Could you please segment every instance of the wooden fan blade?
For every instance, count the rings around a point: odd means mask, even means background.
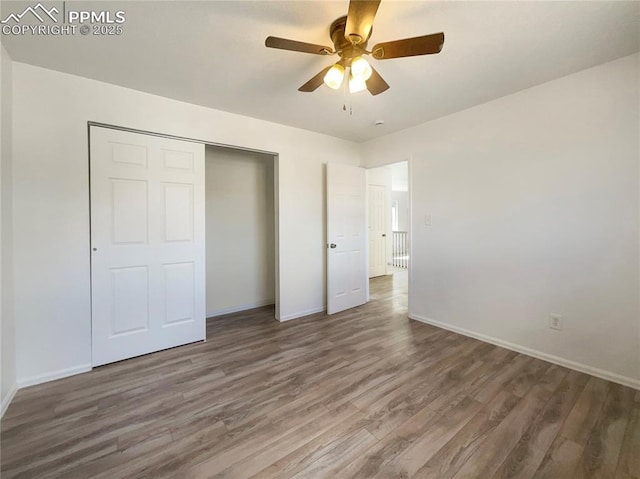
[[[328,71],[333,65],[331,65],[325,68],[303,85],[297,91],[306,92],[312,92],[316,90],[320,86],[323,84],[324,77]]]
[[[281,38],[270,36],[265,39],[265,47],[274,48],[292,51],[322,55],[328,55],[334,53],[332,49],[326,46],[302,42]]]
[[[369,92],[374,96],[379,94],[389,89],[389,85],[386,82],[372,66],[372,74],[366,82],[366,86]]]
[[[371,34],[373,23],[380,1],[381,0],[351,0],[349,6],[345,29],[345,39],[356,44],[361,43],[367,40]]]
[[[444,41],[444,32],[417,37],[376,44],[372,50],[372,56],[377,59],[387,59],[439,53],[442,49]]]

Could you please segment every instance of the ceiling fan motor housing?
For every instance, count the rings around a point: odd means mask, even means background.
[[[365,40],[358,43],[353,43],[345,38],[345,29],[347,18],[347,16],[342,16],[335,20],[330,27],[330,36],[334,46],[334,50],[339,54],[343,61],[343,66],[350,66],[351,60],[365,53],[367,44],[372,32],[371,28],[369,34]]]

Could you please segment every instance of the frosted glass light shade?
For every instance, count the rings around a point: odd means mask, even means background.
[[[372,68],[364,57],[358,56],[352,60],[351,67],[351,73],[354,78],[364,81],[368,80],[372,74]]]
[[[366,82],[360,78],[353,76],[355,75],[350,75],[349,82],[349,91],[350,93],[354,93],[365,90],[366,88]]]
[[[343,66],[337,63],[329,69],[325,75],[323,80],[326,85],[333,89],[339,89],[342,84],[344,77],[345,70]]]

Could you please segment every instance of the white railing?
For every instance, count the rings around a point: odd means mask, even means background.
[[[405,231],[392,231],[392,263],[394,267],[408,269],[409,250],[408,249],[408,233]]]

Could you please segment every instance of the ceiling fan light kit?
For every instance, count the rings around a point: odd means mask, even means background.
[[[335,90],[339,89],[342,84],[344,78],[345,72],[345,68],[337,62],[331,67],[323,77],[323,81],[326,85]]]
[[[351,73],[355,79],[356,78],[360,79],[363,81],[367,81],[371,77],[372,73],[372,68],[365,58],[360,55],[352,60],[351,65]]]
[[[365,90],[367,88],[366,83],[366,81],[361,78],[357,77],[352,74],[350,74],[349,81],[349,92],[352,93],[357,93],[357,92]]]
[[[298,90],[304,92],[313,92],[324,83],[332,89],[339,89],[343,83],[347,67],[349,70],[349,92],[353,93],[366,89],[373,95],[381,94],[390,87],[363,56],[368,55],[377,60],[382,60],[412,56],[436,54],[441,51],[444,41],[444,33],[439,33],[376,44],[371,51],[367,51],[367,44],[372,33],[374,19],[381,0],[350,0],[348,14],[335,20],[330,27],[330,37],[334,45],[333,49],[326,46],[269,36],[264,43],[267,47],[320,55],[339,54],[340,60],[332,66],[328,66],[303,85]]]

